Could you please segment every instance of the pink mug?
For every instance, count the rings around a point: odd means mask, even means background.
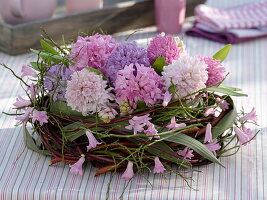
[[[57,0],[0,0],[0,13],[3,19],[6,23],[14,25],[17,24],[29,22],[33,21],[52,17],[52,16],[57,5]]]
[[[83,11],[88,11],[103,8],[103,0],[66,0],[66,5],[67,13],[75,13]]]
[[[159,32],[164,32],[168,34],[175,34],[180,33],[182,29],[182,25],[184,22],[185,18],[186,4],[186,0],[155,0],[155,14],[156,22],[158,29]]]

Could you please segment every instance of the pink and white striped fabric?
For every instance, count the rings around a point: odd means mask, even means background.
[[[235,7],[228,9],[223,9],[215,8],[205,5],[200,5],[196,7],[195,12],[197,22],[205,25],[217,31],[223,31],[229,29],[245,29],[257,27],[262,27],[267,26],[267,1],[265,1],[247,4],[242,6]]]

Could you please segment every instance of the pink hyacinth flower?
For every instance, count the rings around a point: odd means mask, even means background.
[[[231,105],[225,100],[223,100],[218,97],[218,98],[215,99],[216,102],[223,111],[228,110],[229,109],[229,105]]]
[[[178,155],[182,156],[186,159],[189,158],[187,159],[191,159],[193,156],[194,158],[193,151],[192,149],[191,151],[189,147],[185,147],[183,150],[180,150],[176,153],[178,153]]]
[[[81,177],[83,174],[82,166],[85,161],[85,158],[83,154],[82,157],[75,163],[71,165],[69,165],[70,169],[71,167],[70,172],[77,175],[78,173]]]
[[[210,123],[208,123],[206,127],[205,138],[204,139],[204,143],[211,142],[212,142],[212,132],[211,131],[212,127]]]
[[[48,123],[48,117],[46,111],[43,111],[33,110],[32,118],[32,122],[35,123],[36,121],[40,121],[39,122],[41,126],[45,123]]]
[[[127,180],[128,180],[132,179],[134,175],[133,168],[133,164],[130,160],[127,165],[127,167],[125,171],[122,175],[121,178]]]
[[[26,109],[24,114],[22,115],[17,116],[15,119],[25,123],[31,116],[31,114],[33,110],[33,108],[31,107]]]
[[[134,130],[134,134],[137,134],[138,132],[142,132],[144,131],[144,127],[146,126],[150,126],[151,124],[152,123],[148,121],[152,119],[149,116],[149,114],[146,115],[142,116],[134,116],[130,121],[129,119],[129,124],[131,124],[125,127],[125,128],[129,130]]]
[[[257,123],[258,119],[257,120],[256,110],[254,107],[252,110],[243,117],[242,117],[238,120],[241,122],[248,121],[249,120],[255,122],[253,123]]]
[[[118,113],[117,112],[117,111],[112,108],[106,108],[102,110],[98,113],[99,118],[106,123],[110,122],[112,118],[113,119],[114,119]]]
[[[28,106],[32,104],[33,103],[29,100],[27,100],[23,98],[20,96],[19,95],[16,99],[16,101],[13,105],[17,108]]]
[[[155,138],[158,138],[159,140],[160,136],[155,136],[158,132],[154,125],[154,124],[151,123],[151,124],[146,131],[145,129],[144,132],[146,135],[152,135],[153,137],[149,137],[149,141],[150,140],[154,137]]]
[[[221,147],[221,145],[216,142],[218,141],[214,140],[210,143],[205,144],[205,145],[216,157],[216,151],[218,151]]]
[[[164,95],[163,104],[162,102],[163,107],[166,107],[171,100],[172,99],[172,95],[168,92],[170,91],[166,91]]]
[[[37,73],[29,66],[27,65],[23,65],[22,68],[21,72],[22,72],[21,78],[25,77],[26,76],[37,77]]]
[[[246,145],[248,141],[250,141],[251,140],[253,136],[253,131],[252,133],[251,129],[244,128],[242,129],[246,131],[243,131],[236,127],[234,127],[234,130],[237,136],[239,141],[240,147],[243,145]]]
[[[96,147],[98,144],[102,144],[98,142],[92,133],[88,131],[86,131],[86,136],[88,137],[89,145],[87,146],[87,150],[89,150]]]
[[[159,173],[164,173],[165,169],[166,170],[162,163],[161,162],[158,157],[155,157],[154,162],[155,164],[153,172],[154,174]]]
[[[172,130],[180,128],[186,127],[186,124],[184,123],[176,123],[175,117],[172,117],[171,119],[171,123],[165,127],[169,130]]]
[[[210,115],[215,115],[215,111],[217,111],[213,108],[207,108],[204,113],[204,116],[207,117]]]

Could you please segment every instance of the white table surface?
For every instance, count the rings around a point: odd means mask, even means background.
[[[252,141],[250,145],[245,146],[234,156],[220,159],[226,169],[214,164],[194,168],[204,173],[190,173],[194,180],[191,185],[198,190],[190,190],[182,179],[172,172],[164,179],[162,175],[155,175],[149,172],[143,175],[154,184],[150,186],[141,176],[137,176],[130,182],[123,195],[123,199],[196,199],[223,199],[262,200],[267,199],[267,132],[266,128],[267,120],[267,38],[232,46],[231,54],[224,63],[230,74],[225,85],[243,88],[244,93],[250,94],[248,98],[234,98],[239,108],[243,107],[248,111],[255,105],[259,119],[259,133],[256,140]],[[21,127],[14,127],[15,118],[1,114],[0,119],[0,200],[19,199],[46,199],[50,200],[57,199],[82,199],[97,200],[106,198],[107,184],[110,178],[110,173],[96,177],[94,177],[95,169],[90,164],[86,165],[85,172],[82,177],[69,173],[69,167],[61,163],[49,167],[50,158],[26,149],[23,140],[23,132]],[[18,81],[8,71],[1,68],[0,73],[0,111],[13,112],[11,108],[17,96],[24,93]],[[203,39],[189,37],[182,35],[188,51],[192,55],[211,55],[224,45]],[[0,53],[0,62],[12,67],[18,73],[22,64],[29,62],[35,58],[30,54],[11,56]],[[126,182],[120,178],[119,172],[113,179],[110,190],[110,199],[118,200],[122,192]],[[137,40],[139,44],[145,46],[150,38],[155,35],[155,28],[145,28],[130,38]],[[219,7],[226,7],[246,2],[242,0],[234,1],[226,0],[214,0],[207,3]],[[130,32],[117,34],[118,41],[126,38]]]

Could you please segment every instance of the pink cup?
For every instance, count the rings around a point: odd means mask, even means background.
[[[66,0],[66,5],[67,13],[75,13],[84,11],[88,11],[98,9],[103,8],[103,0]]]
[[[0,13],[4,21],[9,24],[16,24],[29,22],[42,19],[48,18],[52,16],[55,9],[57,5],[57,0],[0,0]]]
[[[186,0],[155,0],[155,12],[156,22],[158,29],[159,32],[164,32],[168,34],[176,34],[181,32],[183,23],[184,23],[185,18],[186,4]]]

